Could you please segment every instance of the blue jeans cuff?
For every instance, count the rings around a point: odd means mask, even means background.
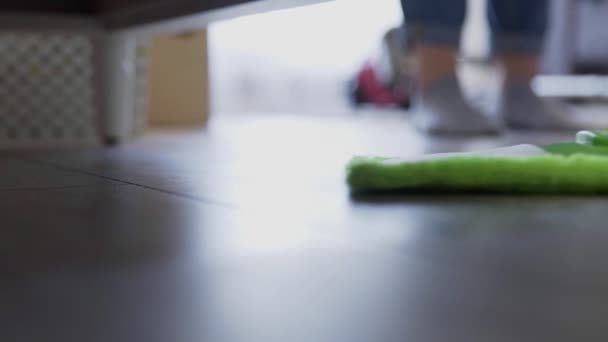
[[[448,45],[458,48],[460,42],[462,26],[443,26],[435,24],[411,23],[410,26],[411,33],[416,41],[426,43]]]
[[[538,36],[526,34],[495,34],[493,38],[493,50],[495,54],[514,53],[520,53],[539,54],[543,49],[544,43],[544,39],[542,36]]]

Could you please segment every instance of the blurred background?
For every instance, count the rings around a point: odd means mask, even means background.
[[[359,0],[340,0],[306,7],[257,15],[216,23],[209,28],[212,110],[219,112],[240,112],[244,111],[273,112],[291,112],[328,115],[350,113],[353,109],[348,97],[347,85],[367,60],[381,58],[382,38],[385,32],[402,24],[401,4],[398,0],[363,1]]]
[[[20,12],[7,15],[0,34],[0,147],[86,145],[130,140],[139,136],[148,128],[171,126],[205,126],[209,119],[237,113],[243,115],[254,113],[320,116],[346,116],[364,112],[375,114],[390,113],[407,118],[416,77],[417,62],[414,58],[398,0],[334,0],[300,7],[270,11],[256,10],[220,15],[215,12],[172,22],[149,23],[108,31],[92,16]],[[608,48],[604,43],[608,38],[608,31],[603,29],[603,19],[608,13],[608,0],[552,0],[550,8],[550,23],[542,59],[542,73],[534,79],[533,87],[537,94],[576,103],[575,113],[604,120],[604,100],[608,94]],[[490,59],[490,36],[485,0],[468,0],[468,10],[463,28],[459,72],[466,93],[478,102],[491,104],[499,96],[502,73],[500,67]],[[146,16],[134,14],[130,17],[109,15],[108,22],[118,25],[127,19],[136,24]],[[137,5],[117,5],[119,9]],[[86,7],[77,12],[88,13]]]
[[[407,108],[407,98],[411,95],[406,87],[415,76],[415,62],[402,34],[390,39],[386,35],[401,28],[403,21],[400,2],[396,0],[338,0],[306,7],[256,15],[212,24],[208,30],[211,73],[211,101],[214,112],[284,112],[332,115],[350,113],[361,108],[361,102],[374,102],[382,108]],[[587,77],[538,77],[535,89],[543,95],[583,99],[596,102],[608,94],[605,79],[597,77],[608,72],[608,47],[600,43],[608,39],[608,32],[602,29],[602,21],[608,13],[608,1],[596,0],[554,0],[551,5],[550,26],[543,59],[543,75],[587,75]],[[464,83],[472,87],[479,83],[492,84],[498,70],[487,64],[490,52],[488,23],[485,14],[486,0],[468,0],[469,9],[463,30],[461,53],[464,58]],[[395,76],[400,78],[401,103],[395,99],[389,101],[370,90],[357,98],[355,81],[365,72],[366,66],[374,71],[379,86],[394,91]]]

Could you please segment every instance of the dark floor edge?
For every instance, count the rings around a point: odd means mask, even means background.
[[[123,180],[92,172],[73,167],[55,163],[43,160],[27,158],[22,158],[14,157],[13,159],[49,166],[64,171],[82,174],[120,183],[127,185],[134,186],[167,194],[199,202],[206,204],[234,210],[239,209],[237,205],[208,198],[195,196],[178,192],[150,186]]]
[[[0,189],[0,193],[10,192],[29,191],[51,191],[67,189],[93,188],[104,187],[127,186],[129,184],[117,184],[116,182],[112,182],[107,184],[96,184],[82,185],[60,186],[34,187],[26,187],[8,188]]]

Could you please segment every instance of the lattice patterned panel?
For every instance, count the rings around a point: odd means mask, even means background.
[[[98,140],[96,87],[95,76],[94,48],[92,39],[88,35],[72,34],[16,33],[0,33],[0,146],[25,145],[44,143],[77,143],[92,142]]]

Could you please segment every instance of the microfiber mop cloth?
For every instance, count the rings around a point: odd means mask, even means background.
[[[354,157],[347,166],[347,181],[352,193],[391,191],[408,192],[430,191],[434,193],[459,192],[513,193],[528,194],[608,194],[608,131],[585,131],[577,134],[576,142],[556,144],[544,146],[520,145],[475,153],[459,153],[430,155],[411,160],[398,158],[368,157]]]

